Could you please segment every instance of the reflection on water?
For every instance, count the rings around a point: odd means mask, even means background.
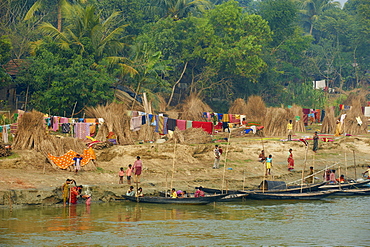
[[[0,245],[13,246],[58,246],[62,245],[83,246],[91,245],[118,246],[126,245],[155,246],[171,245],[176,246],[187,245],[200,246],[251,245],[340,246],[367,246],[370,239],[370,221],[367,216],[370,197],[354,197],[342,198],[338,197],[317,201],[306,202],[280,201],[248,201],[237,203],[220,203],[203,206],[163,205],[141,204],[126,202],[108,204],[76,205],[68,207],[55,206],[51,207],[29,207],[10,210],[6,209],[0,209]]]

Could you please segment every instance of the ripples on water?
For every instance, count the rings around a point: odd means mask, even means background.
[[[0,246],[7,246],[155,246],[330,246],[369,246],[370,236],[370,224],[369,213],[370,197],[337,197],[316,201],[304,202],[282,201],[256,201],[248,200],[244,202],[232,203],[220,203],[202,206],[163,205],[139,204],[128,202],[105,204],[93,204],[89,207],[79,205],[65,208],[60,206],[44,207],[30,207],[14,209],[0,209]]]

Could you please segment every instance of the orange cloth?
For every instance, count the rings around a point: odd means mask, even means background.
[[[85,121],[87,123],[93,124],[91,125],[90,126],[90,136],[93,135],[95,135],[96,131],[96,119],[94,118],[86,118]]]
[[[69,150],[67,153],[59,157],[48,154],[48,158],[53,161],[56,165],[62,169],[66,169],[70,166],[74,164],[74,160],[73,159],[76,155],[78,153],[72,150]],[[87,149],[86,148],[83,152],[81,163],[80,165],[83,166],[87,165],[90,160],[95,160],[96,158],[96,156],[94,150],[91,148]]]

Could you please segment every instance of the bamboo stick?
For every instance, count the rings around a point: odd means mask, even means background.
[[[304,173],[306,167],[307,159],[308,148],[308,144],[307,143],[306,148],[305,157],[303,170],[302,171],[301,185],[301,189],[300,191],[302,194],[303,189]]]
[[[225,178],[226,168],[227,162],[227,158],[230,144],[231,130],[229,133],[228,139],[228,143],[226,148],[225,159],[223,172],[222,179],[222,183],[221,192],[223,192],[224,188]]]
[[[176,138],[174,138],[175,144],[174,142],[173,160],[172,165],[172,169],[171,184],[171,190],[173,187],[173,182],[175,169],[175,165],[176,151]]]

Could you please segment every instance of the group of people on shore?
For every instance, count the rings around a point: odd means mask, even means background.
[[[267,157],[265,154],[264,150],[261,150],[261,153],[259,154],[258,161],[264,163],[265,165],[265,175],[271,175],[272,163],[272,156],[271,154]],[[294,165],[293,150],[291,149],[289,149],[289,154],[287,159],[288,167],[288,171],[293,171],[294,169]]]
[[[91,204],[91,194],[88,194],[82,195],[82,191],[83,187],[82,185],[77,186],[76,181],[73,179],[66,179],[65,183],[62,186],[63,205],[65,206],[68,204],[70,205],[77,204],[78,197],[85,199],[86,206]]]
[[[140,183],[140,177],[142,172],[143,166],[142,160],[141,160],[140,156],[137,156],[133,166],[130,163],[127,168],[125,172],[123,167],[121,167],[119,173],[118,171],[119,180],[118,184],[123,184],[123,179],[126,174],[127,185],[128,183],[130,186],[131,182],[132,174],[134,174],[134,183]]]

